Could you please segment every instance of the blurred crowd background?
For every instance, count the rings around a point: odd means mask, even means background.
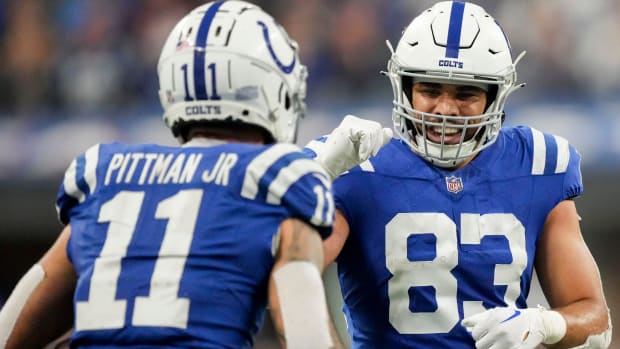
[[[144,108],[158,110],[155,67],[164,38],[175,22],[188,10],[203,2],[192,0],[167,1],[163,0],[50,0],[43,2],[35,0],[0,0],[0,89],[0,115],[5,118],[72,118],[97,117],[108,114],[123,116]],[[620,91],[620,47],[617,43],[617,34],[620,30],[620,2],[609,0],[580,0],[512,1],[480,0],[480,4],[496,17],[508,34],[515,54],[523,50],[529,51],[519,68],[520,77],[530,85],[520,93],[522,98],[533,99],[563,98],[567,95],[595,99],[617,96]],[[389,56],[384,40],[388,39],[395,45],[403,27],[418,13],[434,2],[426,0],[338,0],[265,0],[256,2],[274,15],[300,44],[303,61],[310,69],[309,99],[316,102],[358,103],[362,101],[385,101],[388,90],[386,82],[379,74]]]
[[[190,0],[46,0],[0,0],[0,207],[5,217],[0,224],[0,305],[23,272],[37,259],[55,237],[60,228],[55,218],[54,196],[64,170],[72,158],[92,144],[102,141],[154,142],[175,144],[160,118],[156,64],[167,33],[186,12],[205,2]],[[527,83],[526,87],[512,95],[507,104],[507,123],[523,123],[564,136],[583,154],[583,172],[586,191],[579,204],[584,220],[584,235],[599,263],[616,324],[620,324],[620,277],[617,272],[620,223],[619,210],[614,203],[620,195],[620,69],[620,0],[523,0],[519,1],[477,0],[502,25],[510,40],[514,56],[525,49],[527,53],[518,66],[519,79]],[[413,17],[435,2],[426,0],[265,0],[255,2],[273,15],[301,46],[301,61],[309,67],[308,96],[308,116],[301,124],[299,145],[329,130],[348,112],[390,124],[391,89],[387,78],[380,75],[390,55],[385,40],[396,46],[400,33]]]
[[[162,44],[171,28],[185,12],[203,2],[194,0],[88,0],[0,0],[0,148],[21,150],[0,152],[0,180],[17,176],[38,178],[53,176],[64,169],[66,161],[94,141],[116,139],[124,141],[172,140],[158,121],[160,109],[157,93],[156,66]],[[527,123],[568,138],[584,155],[584,163],[599,168],[618,167],[620,152],[620,121],[617,117],[620,88],[620,46],[616,37],[620,29],[620,2],[612,0],[530,0],[512,1],[480,0],[480,4],[498,19],[510,38],[514,56],[526,49],[527,53],[518,66],[519,77],[528,86],[512,95],[507,105],[509,123]],[[413,17],[434,3],[428,0],[256,0],[258,4],[274,15],[300,45],[302,60],[309,68],[308,117],[299,141],[306,141],[322,130],[327,129],[344,114],[354,112],[390,123],[391,91],[388,80],[380,74],[389,56],[386,39],[396,46],[400,33]],[[23,146],[23,134],[31,135],[32,144]],[[62,146],[71,132],[73,146]]]

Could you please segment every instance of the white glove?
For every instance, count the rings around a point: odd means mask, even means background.
[[[318,154],[315,159],[326,171],[330,176],[332,180],[336,178],[344,172],[376,155],[382,146],[386,144],[392,137],[392,130],[388,128],[384,128],[377,122],[359,118],[353,115],[346,115],[338,127],[335,128],[327,137],[325,142],[312,141],[305,147]]]
[[[498,307],[467,317],[462,320],[461,324],[471,331],[477,349],[534,349],[541,343],[548,344],[554,344],[561,340],[566,332],[566,322],[560,313],[541,308],[516,309],[512,307]]]

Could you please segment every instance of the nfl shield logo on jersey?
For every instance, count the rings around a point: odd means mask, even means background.
[[[455,194],[463,190],[463,183],[461,177],[451,176],[447,177],[446,176],[446,180],[447,190]]]

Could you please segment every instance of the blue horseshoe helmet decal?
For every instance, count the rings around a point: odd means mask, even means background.
[[[276,55],[273,49],[270,39],[268,28],[266,24],[261,21],[259,21],[256,23],[262,27],[263,36],[265,40],[271,56],[274,61],[281,71],[288,75],[294,68],[296,63],[296,57],[294,54],[292,62],[288,65],[284,65],[279,59]]]

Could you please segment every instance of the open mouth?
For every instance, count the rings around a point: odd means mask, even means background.
[[[427,139],[435,143],[441,144],[443,139],[443,144],[447,144],[451,145],[460,143],[463,129],[459,127],[455,127],[427,126],[426,129],[426,133]]]

